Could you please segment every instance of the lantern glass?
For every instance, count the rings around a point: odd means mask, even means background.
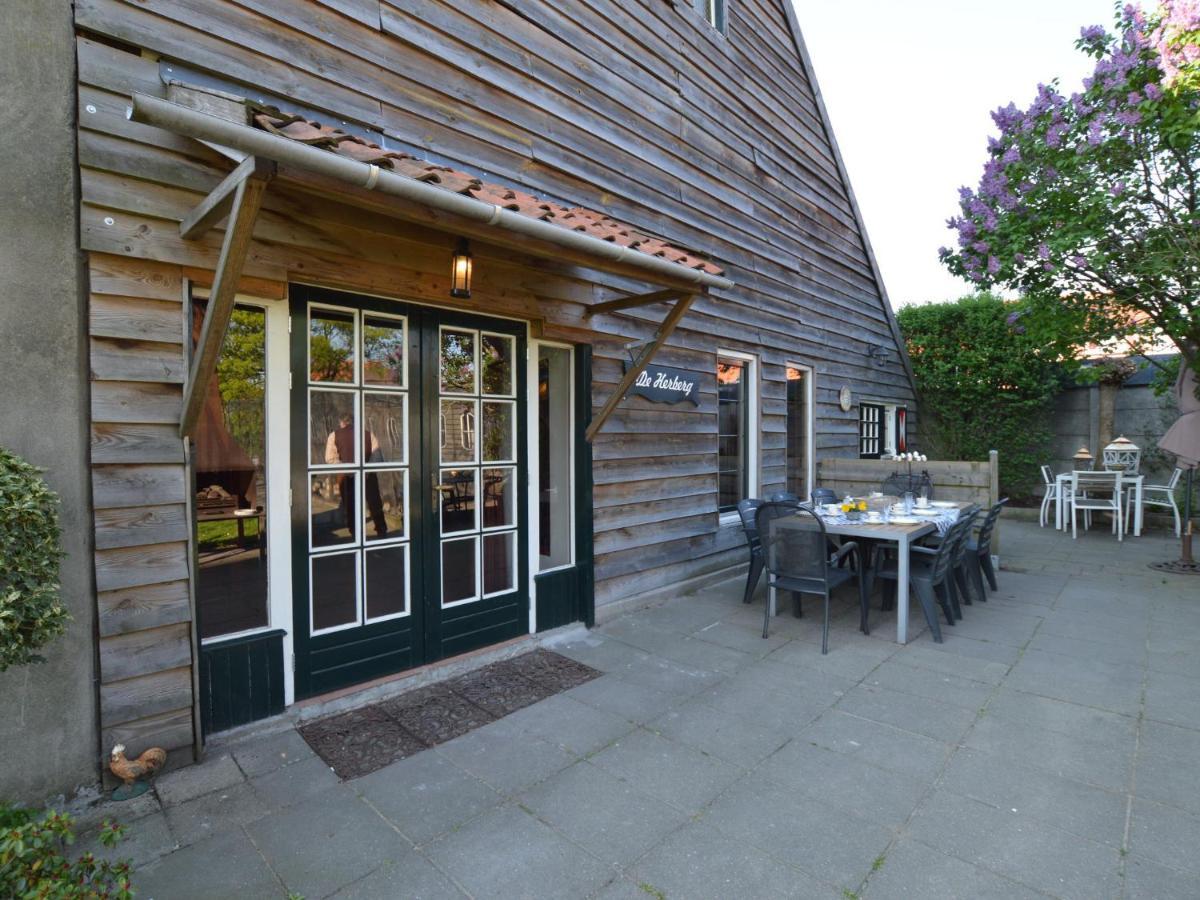
[[[461,240],[452,255],[452,277],[450,294],[455,297],[466,298],[470,297],[473,262],[467,241]]]

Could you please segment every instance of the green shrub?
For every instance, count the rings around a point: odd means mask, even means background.
[[[89,852],[73,860],[67,854],[67,848],[74,843],[73,820],[65,814],[50,810],[40,816],[30,811],[0,804],[0,896],[17,900],[130,900],[133,895],[130,885],[130,865],[125,862],[114,863],[98,860]],[[99,840],[106,847],[114,847],[124,834],[124,827],[105,820],[100,827]]]
[[[11,666],[43,661],[37,650],[64,632],[69,616],[59,602],[58,572],[62,554],[58,516],[58,498],[41,477],[41,471],[7,450],[0,448],[0,673]]]

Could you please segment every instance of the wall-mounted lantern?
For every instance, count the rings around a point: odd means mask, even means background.
[[[877,344],[868,345],[867,352],[867,357],[873,360],[877,366],[881,367],[887,364],[889,355],[889,351],[887,347]]]
[[[452,256],[452,274],[450,295],[459,298],[469,298],[471,294],[471,284],[473,263],[468,241],[464,238],[459,240]]]

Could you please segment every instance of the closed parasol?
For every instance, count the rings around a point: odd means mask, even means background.
[[[1200,566],[1192,557],[1192,513],[1193,479],[1196,468],[1200,466],[1200,400],[1197,396],[1197,379],[1195,371],[1185,360],[1181,360],[1181,369],[1174,390],[1180,416],[1158,442],[1159,448],[1175,455],[1179,466],[1187,470],[1184,524],[1181,545],[1181,560],[1168,563],[1153,564],[1155,568],[1177,572],[1200,573]]]

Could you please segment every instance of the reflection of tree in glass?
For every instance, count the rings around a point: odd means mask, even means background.
[[[512,391],[512,338],[488,335],[482,338],[481,358],[483,393],[507,395]]]
[[[481,460],[506,460],[512,457],[511,439],[512,429],[512,406],[508,403],[494,403],[484,402],[484,429]]]
[[[312,381],[330,381],[347,382],[353,380],[353,323],[347,320],[326,318],[319,318],[314,315],[310,324],[310,377]]]
[[[390,324],[373,324],[371,319],[365,317],[363,328],[364,381],[376,384],[402,384],[402,379],[404,352],[404,338],[402,326]]]
[[[265,313],[260,310],[235,308],[228,326],[217,365],[217,371],[226,427],[237,443],[252,457],[262,457],[264,445],[265,351]]]
[[[441,379],[443,391],[474,392],[474,334],[445,331],[441,335]]]

